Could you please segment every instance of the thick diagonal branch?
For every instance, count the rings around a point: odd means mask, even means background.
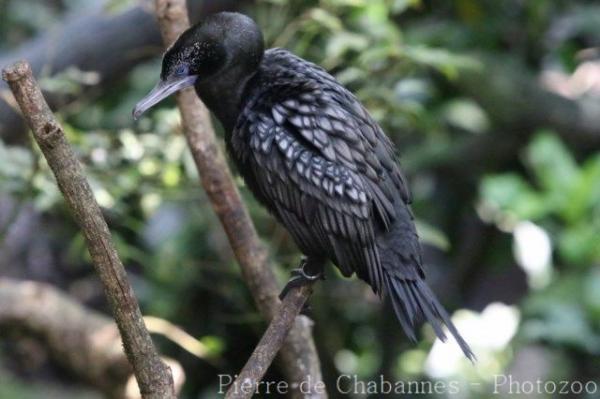
[[[87,383],[99,389],[110,398],[128,399],[139,398],[139,393],[129,389],[129,381],[132,376],[132,369],[122,349],[121,339],[114,321],[108,317],[84,306],[51,285],[39,282],[0,278],[0,331],[8,331],[15,328],[41,340],[54,360]],[[175,371],[175,389],[179,390],[185,378],[180,364],[171,359],[167,359]]]
[[[207,109],[198,98],[192,89],[187,89],[178,94],[177,101],[182,117],[184,131],[201,178],[202,184],[214,209],[220,220],[227,235],[246,282],[261,313],[266,320],[270,320],[275,316],[280,302],[278,298],[279,289],[265,248],[261,243],[247,210],[241,199],[226,162],[217,142]],[[310,381],[317,383],[322,380],[318,355],[312,338],[311,327],[312,322],[304,316],[296,317],[295,322],[280,353],[284,372],[289,381],[295,386],[310,377]],[[156,10],[160,28],[165,42],[168,46],[190,25],[184,0],[156,0]],[[326,397],[325,393],[314,397]],[[294,395],[300,396],[296,388]]]
[[[150,399],[162,399],[175,398],[172,376],[170,370],[160,359],[145,326],[139,306],[121,261],[118,256],[107,225],[85,177],[80,164],[65,137],[63,130],[50,110],[26,62],[19,62],[3,70],[3,79],[7,81],[21,110],[23,115],[55,176],[59,187],[83,234],[95,268],[101,280],[114,317],[119,329],[127,357],[132,366],[143,397]]]
[[[87,309],[50,285],[31,281],[22,281],[3,278],[0,281],[0,328],[5,331],[15,327],[39,337],[44,343],[53,357],[63,366],[82,379],[94,385],[111,397],[123,396],[123,389],[132,371],[122,351],[118,332],[114,323],[108,318],[94,311]]]

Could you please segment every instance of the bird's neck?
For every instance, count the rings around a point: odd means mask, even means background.
[[[197,94],[200,98],[219,120],[223,126],[227,134],[231,133],[235,125],[241,110],[244,92],[247,84],[255,72],[242,73],[238,70],[233,69],[224,73],[217,77],[196,83],[195,88]]]

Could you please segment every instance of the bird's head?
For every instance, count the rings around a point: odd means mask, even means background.
[[[133,115],[136,120],[146,111],[170,95],[189,86],[211,80],[218,79],[227,71],[234,70],[244,73],[255,70],[259,64],[264,50],[261,31],[252,19],[242,14],[229,12],[223,12],[208,16],[205,20],[185,31],[164,54],[162,62],[162,68],[159,81],[152,91],[137,103],[133,111]]]

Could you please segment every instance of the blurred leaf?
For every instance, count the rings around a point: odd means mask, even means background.
[[[444,115],[448,123],[460,129],[473,133],[482,133],[487,131],[490,126],[490,122],[484,110],[474,101],[466,99],[457,99],[447,103],[444,110]]]
[[[320,8],[313,8],[309,14],[310,18],[315,22],[319,23],[321,26],[326,28],[332,31],[338,31],[342,29],[343,25],[339,18],[325,10]]]
[[[556,345],[565,345],[577,348],[591,353],[600,354],[600,336],[595,334],[579,304],[554,300],[546,300],[545,303],[538,302],[533,307],[541,317],[532,319],[525,322],[523,326],[523,333],[526,338],[533,341],[546,341]]]
[[[446,251],[450,248],[450,243],[448,239],[442,231],[431,225],[421,220],[415,220],[416,227],[420,240],[424,243],[431,245],[440,249]]]
[[[20,147],[5,146],[0,140],[0,191],[7,193],[16,193],[25,191],[29,187],[29,182],[34,164],[33,154],[24,148]]]
[[[68,67],[68,68],[52,76],[39,78],[39,83],[42,89],[49,92],[60,94],[77,94],[81,92],[83,86],[92,86],[98,84],[100,80],[100,76],[97,72],[91,71],[82,71],[75,67]]]
[[[561,206],[570,200],[570,191],[574,184],[578,180],[579,174],[577,165],[573,158],[562,142],[555,135],[548,132],[540,132],[534,138],[527,151],[527,159],[528,163],[532,168],[539,183],[548,191],[551,196],[550,201],[557,201],[555,206]]]
[[[600,180],[600,156],[596,156],[584,164],[579,174],[579,178],[573,182],[571,190],[569,190],[569,198],[562,210],[561,214],[568,222],[572,223],[578,220],[589,220],[589,215],[594,213],[594,209],[600,210],[600,185],[596,183]]]
[[[443,73],[448,79],[452,79],[456,78],[460,70],[465,69],[475,69],[481,66],[474,58],[464,55],[455,54],[445,49],[428,47],[423,45],[406,45],[402,50],[402,54],[411,61],[417,64],[431,67]]]
[[[399,14],[405,11],[410,8],[415,8],[421,5],[421,0],[393,0],[392,2],[391,9],[392,13],[397,14]]]
[[[107,13],[112,14],[118,14],[123,12],[133,7],[139,3],[135,0],[109,0],[104,7]]]
[[[409,78],[398,81],[394,90],[395,97],[400,101],[410,103],[425,103],[433,97],[434,93],[433,88],[429,80],[414,78]]]
[[[520,219],[525,220],[530,219],[535,220],[547,214],[548,209],[544,197],[535,192],[521,177],[515,174],[506,174],[504,175],[488,176],[483,179],[481,186],[481,195],[483,199],[493,206],[502,211],[511,213]]]
[[[600,226],[596,226],[586,223],[581,223],[571,226],[565,226],[560,235],[559,246],[560,253],[567,262],[582,266],[588,267],[595,262],[600,261],[600,247],[599,243],[600,231]]]
[[[338,59],[348,51],[361,51],[367,48],[368,44],[368,40],[364,36],[350,32],[341,32],[333,36],[328,42],[326,52],[328,58]]]
[[[226,345],[222,338],[218,336],[204,336],[198,340],[205,346],[208,351],[208,355],[213,357],[221,355],[225,349]]]
[[[584,289],[583,294],[584,302],[588,307],[589,311],[593,313],[596,325],[600,325],[600,269],[597,267],[595,267],[590,270],[588,277],[584,281]]]

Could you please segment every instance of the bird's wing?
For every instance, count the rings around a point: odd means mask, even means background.
[[[375,229],[387,229],[395,216],[394,201],[409,202],[409,194],[394,158],[393,147],[385,135],[356,99],[337,84],[330,89],[309,79],[303,79],[301,85],[291,90],[294,94],[276,100],[272,98],[255,101],[252,111],[245,116],[243,125],[236,128],[243,131],[251,150],[249,155],[255,161],[250,163],[258,170],[253,173],[261,195],[274,205],[279,217],[299,244],[309,249],[317,243],[327,241],[333,249],[335,261],[345,275],[357,272],[360,277],[368,281],[377,293],[383,293],[382,270],[375,241]]]

